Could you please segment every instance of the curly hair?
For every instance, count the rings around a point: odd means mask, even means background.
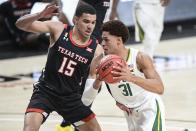
[[[105,31],[109,32],[111,35],[117,36],[122,38],[123,43],[124,43],[128,40],[129,36],[129,31],[127,27],[122,22],[118,20],[110,20],[112,21],[105,22],[102,26],[101,30],[102,32]]]

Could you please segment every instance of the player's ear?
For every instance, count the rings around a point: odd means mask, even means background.
[[[76,16],[74,16],[72,20],[75,26],[76,24],[77,26],[78,17]]]
[[[119,43],[123,43],[122,38],[121,37],[117,37],[117,42]]]

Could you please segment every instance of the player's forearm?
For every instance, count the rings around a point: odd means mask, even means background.
[[[101,86],[102,82],[97,79],[96,80],[94,79],[87,79],[84,92],[83,91],[82,99],[82,103],[83,101],[84,105],[89,106],[91,103],[92,105],[92,103],[96,97],[98,93],[98,91]]]
[[[85,89],[82,96],[82,101],[84,104],[84,105],[88,106],[93,102],[96,97],[98,93],[99,88],[101,87],[101,83],[98,83],[98,81],[94,79],[87,79],[85,86]]]
[[[161,94],[163,94],[164,90],[164,87],[162,82],[158,80],[154,79],[146,79],[139,77],[135,76],[131,78],[130,81],[131,82],[143,88],[144,89],[154,93]]]
[[[117,10],[117,6],[119,2],[119,0],[113,0],[112,7],[112,11],[116,11]]]
[[[94,83],[93,84],[93,88],[97,90],[99,90],[102,85],[102,81],[98,80],[100,79],[95,79]]]
[[[29,26],[31,26],[31,24],[35,21],[36,21],[40,19],[40,13],[37,13],[33,14],[28,14],[23,16],[16,21],[16,23],[15,23],[18,28],[25,31],[28,31]]]

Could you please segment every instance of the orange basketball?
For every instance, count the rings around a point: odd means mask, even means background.
[[[107,83],[115,83],[118,81],[113,79],[113,74],[110,72],[113,70],[113,66],[118,66],[118,63],[117,62],[125,64],[127,63],[119,56],[115,55],[106,55],[105,57],[101,59],[100,63],[97,69],[97,73],[99,74],[100,79],[101,79]]]

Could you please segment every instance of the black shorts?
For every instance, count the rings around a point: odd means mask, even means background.
[[[31,112],[38,112],[42,114],[44,119],[43,123],[52,111],[55,111],[63,117],[64,119],[77,126],[86,122],[95,117],[95,115],[91,110],[90,108],[86,106],[82,103],[81,98],[79,94],[73,94],[69,96],[60,96],[52,92],[46,87],[42,84],[39,83],[34,85],[34,90],[29,104],[27,108],[26,113]],[[46,90],[47,88],[47,92]]]

